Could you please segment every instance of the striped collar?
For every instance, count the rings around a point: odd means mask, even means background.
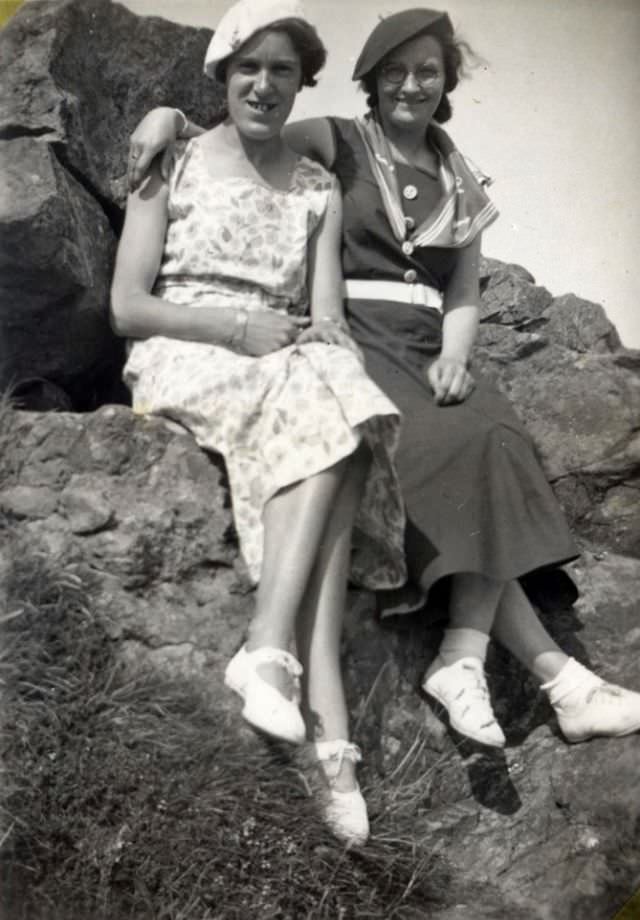
[[[429,139],[439,156],[441,197],[436,206],[419,226],[410,233],[405,222],[397,176],[389,144],[376,115],[371,113],[363,118],[356,118],[355,123],[367,153],[371,169],[378,185],[390,226],[398,242],[408,240],[415,246],[427,246],[449,248],[461,248],[467,246],[480,232],[497,218],[499,212],[486,194],[481,183],[488,184],[489,179],[462,156],[444,130],[432,123],[428,129]]]

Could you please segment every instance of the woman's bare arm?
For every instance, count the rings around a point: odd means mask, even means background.
[[[131,192],[137,189],[149,171],[156,156],[160,155],[160,174],[167,179],[172,146],[177,138],[190,138],[202,134],[205,129],[188,120],[179,110],[168,107],[157,107],[145,115],[135,129],[131,137],[128,164],[128,181]],[[320,162],[330,170],[336,157],[335,142],[329,119],[323,118],[312,118],[286,125],[283,130],[283,136],[290,147],[298,153]]]
[[[139,190],[129,196],[124,226],[118,248],[111,292],[111,319],[114,330],[121,335],[142,339],[156,335],[185,340],[208,342],[221,342],[231,337],[235,321],[232,311],[209,308],[190,309],[155,296],[151,293],[160,265],[166,235],[168,188],[155,166],[148,179]]]
[[[359,350],[350,336],[344,316],[343,305],[343,283],[341,263],[342,213],[342,199],[337,181],[335,181],[325,213],[309,244],[308,267],[308,286],[311,304],[312,326],[298,337],[298,343],[319,341],[348,348],[360,355]]]
[[[334,136],[330,122],[327,118],[318,117],[295,122],[285,125],[282,134],[288,145],[299,154],[318,161],[328,169],[332,169],[336,156],[336,148]]]
[[[479,318],[479,263],[481,248],[481,240],[479,235],[470,245],[459,251],[457,261],[444,294],[443,307],[442,348],[439,357],[430,365],[427,374],[437,402],[444,405],[463,401],[471,393],[474,383],[468,368],[472,350],[477,334]]]
[[[328,320],[334,320],[338,323],[344,322],[341,257],[342,211],[341,195],[335,181],[326,209],[321,222],[310,240],[308,262],[308,285],[311,303],[311,317],[313,323]]]
[[[162,177],[168,177],[172,146],[177,138],[192,138],[204,133],[205,129],[188,120],[181,111],[170,107],[163,106],[155,108],[146,114],[138,124],[131,135],[128,162],[128,183],[130,191],[135,191],[147,175],[156,156],[161,154],[159,168]]]
[[[143,339],[157,335],[183,340],[230,346],[253,355],[262,355],[290,344],[309,320],[280,314],[273,311],[258,311],[250,313],[243,309],[199,306],[193,309],[184,304],[174,304],[151,293],[160,265],[166,235],[168,188],[155,165],[148,180],[135,192],[129,196],[124,226],[117,254],[111,293],[111,319],[114,330],[120,335]]]

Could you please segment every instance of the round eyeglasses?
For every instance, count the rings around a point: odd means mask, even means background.
[[[381,71],[382,76],[385,81],[391,84],[400,85],[404,83],[408,75],[412,74],[419,85],[423,87],[431,85],[437,82],[443,78],[443,74],[439,69],[431,65],[422,65],[413,70],[409,70],[402,64],[390,62],[382,66]]]

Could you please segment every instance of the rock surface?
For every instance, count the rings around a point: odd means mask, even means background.
[[[213,84],[201,75],[203,57],[211,33],[207,30],[181,27],[158,18],[138,17],[111,0],[37,0],[22,7],[0,34],[0,79],[4,88],[0,104],[0,249],[1,253],[0,328],[3,349],[0,362],[0,389],[16,385],[29,405],[34,405],[34,381],[44,380],[63,388],[76,408],[94,407],[107,399],[125,398],[118,385],[123,358],[122,344],[111,332],[108,320],[109,287],[117,234],[121,226],[126,195],[126,161],[129,134],[148,108],[169,102],[181,107],[200,123],[209,123],[219,108],[219,95]],[[36,397],[43,402],[41,386]]]
[[[52,146],[23,136],[0,142],[0,253],[0,337],[2,341],[0,388],[20,382],[24,387],[31,378],[53,379],[63,388],[77,391],[80,380],[86,392],[99,378],[116,373],[122,348],[110,331],[105,296],[110,284],[116,239],[102,208],[75,178],[61,166]]]
[[[419,782],[425,791],[415,816],[416,841],[429,846],[450,869],[452,887],[464,892],[476,884],[491,893],[486,903],[502,903],[508,915],[554,920],[565,917],[610,919],[624,899],[615,883],[622,848],[632,845],[640,818],[639,735],[569,747],[560,737],[550,708],[530,677],[506,654],[493,651],[488,668],[497,712],[509,740],[505,752],[488,755],[469,743],[454,744],[440,720],[418,693],[422,673],[438,646],[438,627],[426,627],[419,616],[381,625],[375,621],[373,598],[366,592],[352,592],[344,643],[346,678],[355,734],[368,754],[362,783],[376,789],[375,778],[397,785],[397,795]],[[10,524],[4,555],[23,538],[74,570],[93,590],[112,637],[133,669],[149,665],[200,682],[215,706],[238,710],[222,683],[223,666],[239,644],[252,612],[252,591],[237,550],[223,467],[196,447],[189,436],[161,420],[138,418],[125,406],[107,406],[91,415],[14,413],[0,465],[0,510]],[[637,664],[640,647],[639,559],[606,553],[591,544],[569,571],[582,593],[574,608],[557,599],[546,604],[545,619],[563,648],[616,682],[639,686]],[[499,917],[479,902],[461,904],[430,916],[435,920]],[[374,831],[384,831],[385,814],[371,791],[370,800]]]

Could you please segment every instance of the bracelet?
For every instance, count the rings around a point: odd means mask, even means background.
[[[174,108],[174,113],[182,118],[182,123],[181,127],[176,127],[176,137],[181,138],[186,131],[189,121],[183,111],[177,108]]]
[[[323,317],[318,320],[316,324],[325,323],[329,323],[338,327],[341,331],[347,335],[351,334],[349,327],[347,323],[343,318],[332,317]]]
[[[247,329],[249,314],[246,309],[240,308],[235,311],[234,326],[227,341],[232,348],[237,349],[243,345]]]

